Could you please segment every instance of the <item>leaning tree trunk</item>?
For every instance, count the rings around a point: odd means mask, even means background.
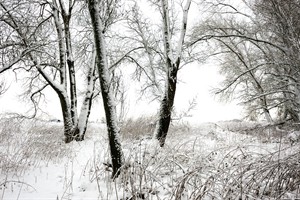
[[[163,98],[160,109],[159,118],[156,128],[155,132],[155,136],[159,141],[160,146],[162,147],[164,146],[168,131],[171,120],[171,115],[173,107],[175,97],[177,80],[177,73],[178,69],[176,65],[171,63],[170,59],[168,62],[168,69],[173,69],[168,73],[164,97]]]
[[[262,107],[264,115],[265,115],[265,119],[266,119],[268,123],[273,123],[273,119],[272,118],[269,110],[268,107],[266,96],[265,96],[260,99],[260,100]]]
[[[183,48],[184,39],[186,34],[187,23],[187,19],[189,8],[190,8],[191,0],[187,0],[183,11],[182,26],[180,36],[176,50],[175,56],[173,59],[173,51],[171,45],[171,33],[169,11],[170,9],[168,4],[168,0],[161,0],[161,6],[163,21],[164,52],[166,59],[166,64],[165,62],[167,76],[166,79],[166,84],[165,91],[161,105],[159,114],[159,118],[154,135],[155,138],[158,139],[160,146],[163,147],[164,146],[170,124],[171,120],[171,115],[174,103],[175,96],[176,90],[177,78],[177,74],[180,64]]]
[[[121,168],[124,162],[124,157],[121,146],[120,140],[119,138],[120,130],[117,123],[117,117],[116,113],[115,104],[112,93],[110,89],[109,82],[110,82],[108,66],[106,55],[106,49],[103,32],[103,25],[101,20],[100,15],[99,5],[97,0],[88,0],[88,6],[90,14],[93,27],[94,37],[97,56],[98,60],[97,59],[97,64],[103,102],[106,118],[107,127],[110,150],[112,162],[113,171],[112,173],[112,177],[115,178],[119,175]]]

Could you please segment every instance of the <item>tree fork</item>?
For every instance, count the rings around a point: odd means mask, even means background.
[[[166,63],[165,63],[167,75],[166,73],[166,82],[165,93],[161,104],[158,123],[156,128],[154,137],[159,140],[160,146],[163,147],[165,143],[166,138],[169,128],[171,120],[171,116],[175,98],[177,79],[177,74],[180,64],[182,55],[184,40],[186,34],[187,24],[187,18],[189,9],[191,4],[191,0],[187,0],[183,10],[182,26],[181,28],[180,37],[178,41],[175,58],[174,59],[171,41],[171,33],[169,11],[170,9],[168,4],[168,0],[161,0],[161,11],[163,20],[163,32],[164,52],[166,59]]]

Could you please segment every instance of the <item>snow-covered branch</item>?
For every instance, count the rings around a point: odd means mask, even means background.
[[[221,38],[239,38],[249,40],[260,43],[266,44],[272,46],[276,48],[284,53],[287,51],[285,49],[281,47],[276,44],[272,43],[272,42],[261,39],[254,38],[246,35],[232,34],[221,35],[213,34],[207,34],[205,35],[204,35],[191,42],[188,43],[187,46],[192,46],[198,43],[198,42],[205,41],[212,39]]]
[[[174,60],[171,45],[171,39],[170,24],[169,9],[168,0],[161,0],[161,5],[163,21],[163,38],[165,50],[165,56],[173,62]]]
[[[175,60],[176,62],[179,58],[180,59],[182,52],[182,50],[184,42],[185,34],[186,36],[187,27],[188,13],[190,8],[191,2],[193,0],[187,0],[186,4],[183,10],[182,26],[181,29],[180,37],[178,41],[178,44],[176,54]]]
[[[37,68],[39,72],[43,77],[55,91],[59,91],[61,93],[65,93],[65,91],[62,86],[63,85],[60,85],[53,81],[52,79],[47,73],[41,66],[41,65],[37,63],[36,65],[36,69]]]

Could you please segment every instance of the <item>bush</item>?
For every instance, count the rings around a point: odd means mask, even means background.
[[[151,137],[154,132],[156,123],[155,117],[149,117],[143,116],[136,119],[129,119],[123,122],[123,123],[121,126],[121,133],[123,138],[126,139],[139,139],[143,137]]]

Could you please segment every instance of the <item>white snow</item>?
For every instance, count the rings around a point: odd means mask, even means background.
[[[287,157],[298,151],[299,143],[292,146],[288,143],[279,143],[271,138],[266,144],[257,136],[242,134],[235,131],[254,126],[254,124],[237,121],[214,123],[207,123],[192,127],[173,125],[167,138],[165,148],[160,148],[156,141],[146,137],[123,139],[122,144],[126,162],[123,173],[114,183],[111,179],[111,168],[103,163],[109,164],[110,158],[105,124],[90,124],[84,141],[67,144],[63,144],[62,124],[53,122],[38,122],[26,120],[21,121],[2,119],[0,123],[1,140],[0,145],[1,152],[0,198],[5,200],[16,199],[22,200],[29,199],[60,199],[84,200],[89,199],[123,199],[130,198],[132,194],[149,199],[173,199],[176,192],[181,194],[183,199],[189,199],[193,189],[192,185],[187,186],[182,192],[178,187],[184,177],[192,176],[190,180],[195,179],[197,174],[199,186],[205,184],[201,181],[208,181],[214,174],[218,175],[217,170],[227,170],[230,166],[234,169],[242,169],[242,162],[236,162],[240,159],[245,159],[245,165],[252,162],[257,158],[266,160],[269,152],[275,153],[281,148],[281,158]],[[215,182],[214,187],[223,187],[222,183]],[[290,196],[295,197],[296,193],[290,192]],[[215,188],[216,194],[222,188]],[[233,168],[239,163],[240,168]]]

